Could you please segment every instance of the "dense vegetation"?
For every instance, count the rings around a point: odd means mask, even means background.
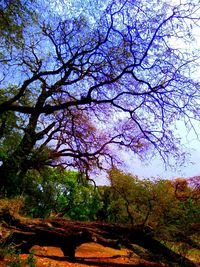
[[[80,180],[80,174],[74,171],[66,171],[59,168],[46,168],[41,173],[33,171],[29,171],[26,176],[27,185],[29,186],[27,193],[20,197],[17,196],[12,199],[0,199],[1,211],[8,210],[14,217],[18,212],[23,216],[29,217],[54,218],[64,218],[72,220],[95,221],[110,223],[120,223],[134,228],[139,226],[169,247],[174,249],[178,252],[188,256],[194,260],[198,261],[199,238],[197,232],[199,226],[200,212],[200,194],[199,177],[187,179],[180,178],[171,181],[158,179],[154,180],[142,179],[114,168],[108,173],[109,185],[97,186],[90,183],[85,179]]]
[[[142,157],[159,154],[166,163],[171,159],[182,163],[184,156],[179,138],[175,130],[177,121],[182,120],[189,130],[194,127],[193,121],[199,119],[199,84],[196,74],[198,65],[199,51],[195,43],[196,39],[195,31],[199,24],[198,0],[171,4],[165,1],[116,1],[108,0],[104,4],[97,1],[74,1],[69,3],[37,0],[2,0],[0,7],[0,71],[0,149],[0,187],[2,196],[20,195],[26,190],[24,186],[27,172],[33,169],[39,171],[45,166],[60,166],[70,169],[74,168],[81,173],[85,173],[87,180],[92,173],[106,168],[120,161],[119,149],[127,149]]]
[[[185,232],[191,225],[199,222],[200,214],[199,205],[200,198],[199,185],[200,181],[199,177],[187,179],[180,178],[175,180],[154,180],[140,179],[130,174],[127,174],[115,168],[110,171],[108,178],[111,185],[96,186],[84,180],[80,180],[80,174],[74,171],[65,171],[58,168],[47,168],[41,173],[30,172],[26,177],[29,188],[29,192],[23,196],[23,204],[22,213],[32,217],[64,217],[75,220],[86,220],[90,221],[97,220],[107,222],[116,222],[134,225],[147,225],[156,230],[158,234],[171,234],[175,235],[176,231]]]

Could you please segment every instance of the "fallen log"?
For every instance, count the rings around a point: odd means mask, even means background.
[[[5,245],[12,243],[19,249],[21,253],[27,254],[34,245],[38,245],[42,247],[47,246],[60,247],[63,252],[64,256],[68,256],[72,261],[75,257],[75,251],[77,247],[84,243],[91,242],[93,241],[91,234],[86,230],[75,232],[69,232],[63,229],[62,231],[60,228],[58,232],[57,229],[46,229],[43,227],[33,227],[31,226],[29,230],[27,224],[26,226],[28,231],[24,231],[19,229],[12,229],[11,235],[7,239]]]
[[[4,216],[9,219],[9,223],[4,220],[5,227],[10,228],[11,233],[4,243],[4,245],[14,243],[21,251],[21,253],[29,253],[29,251],[34,245],[59,247],[63,250],[64,256],[67,256],[74,261],[76,248],[84,243],[92,242],[96,242],[102,245],[115,248],[119,248],[119,245],[124,246],[130,249],[132,248],[132,244],[136,244],[148,250],[152,253],[152,258],[154,259],[160,260],[164,258],[166,262],[178,263],[181,266],[193,267],[196,265],[187,259],[172,251],[157,240],[154,239],[152,234],[145,228],[141,226],[134,227],[135,228],[117,224],[107,224],[99,222],[83,222],[71,221],[63,219],[46,219],[48,220],[40,219],[20,220],[13,219],[9,216]]]

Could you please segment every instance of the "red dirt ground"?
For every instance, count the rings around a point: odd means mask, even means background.
[[[59,248],[51,247],[43,247],[35,246],[32,248],[34,251],[36,262],[36,267],[84,267],[88,266],[93,267],[100,267],[98,266],[106,267],[141,266],[159,267],[167,265],[164,265],[140,259],[137,255],[133,255],[129,250],[125,249],[121,249],[119,250],[110,248],[94,243],[88,243],[80,246],[76,251],[76,262],[70,262],[67,257],[64,257],[62,252]],[[0,267],[6,266],[9,262],[9,257],[4,259],[4,261],[0,262]],[[21,254],[20,257],[22,259],[26,259],[28,255],[26,254]],[[28,265],[24,266],[28,267]]]

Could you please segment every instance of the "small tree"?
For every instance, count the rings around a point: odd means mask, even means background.
[[[144,182],[137,177],[130,174],[127,174],[115,168],[113,168],[109,173],[108,177],[111,184],[110,191],[112,195],[112,200],[110,206],[110,208],[118,219],[118,221],[123,222],[129,223],[133,226],[134,225],[145,225],[147,222],[152,210],[152,206],[151,201],[152,201],[152,197],[150,193],[150,187],[147,181]],[[116,207],[116,210],[113,208]]]

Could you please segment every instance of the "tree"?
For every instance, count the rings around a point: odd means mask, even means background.
[[[160,204],[158,200],[153,193],[155,185],[154,185],[153,181],[146,180],[142,180],[137,177],[130,174],[125,173],[114,167],[109,173],[108,178],[111,184],[110,191],[113,196],[109,208],[115,215],[119,219],[116,220],[125,223],[130,223],[132,226],[137,225],[142,225],[144,226],[150,224],[151,225],[150,219],[156,202]]]
[[[107,6],[102,6],[98,14],[91,15],[89,1],[86,10],[86,17],[80,11],[78,16],[74,16],[74,9],[68,5],[70,12],[60,15],[52,12],[51,7],[40,10],[39,2],[36,9],[39,17],[31,26],[24,25],[23,32],[23,40],[19,47],[11,43],[12,58],[1,64],[7,64],[2,73],[1,86],[5,92],[5,96],[1,98],[0,111],[3,114],[9,111],[15,114],[17,121],[22,118],[24,122],[20,141],[12,153],[1,159],[0,174],[1,180],[0,185],[2,193],[7,196],[15,194],[10,188],[14,180],[16,186],[22,183],[27,171],[46,164],[51,166],[60,165],[78,167],[81,172],[85,171],[87,176],[89,172],[95,168],[102,168],[113,162],[113,145],[130,149],[140,155],[146,150],[157,151],[165,161],[171,155],[180,158],[179,144],[173,133],[172,125],[178,119],[184,118],[186,124],[192,127],[193,118],[198,119],[198,109],[199,83],[192,77],[193,67],[197,65],[198,52],[191,48],[187,49],[193,35],[192,27],[199,23],[198,2],[188,0],[185,4],[172,5],[158,1],[107,1]],[[41,163],[38,156],[42,154],[45,149]],[[176,46],[177,41],[181,43],[182,49]],[[1,120],[1,128],[6,128],[5,124]],[[2,53],[7,54],[6,47]]]
[[[199,215],[199,198],[196,193],[199,188],[199,178],[195,177],[187,180],[186,179],[164,180],[157,179],[153,180],[144,179],[140,179],[136,176],[131,175],[123,172],[118,169],[114,168],[109,172],[110,187],[101,187],[100,193],[103,204],[103,210],[100,210],[99,215],[100,218],[107,219],[107,222],[118,222],[131,224],[132,227],[139,226],[154,234],[155,237],[164,242],[169,241],[182,241],[194,247],[198,248],[194,236],[195,230],[198,229]]]
[[[50,216],[50,215],[58,217],[66,217],[75,220],[96,220],[96,215],[98,210],[101,206],[100,198],[98,192],[93,185],[89,184],[85,179],[80,182],[80,173],[73,171],[68,171],[58,168],[46,168],[39,172],[35,171],[28,171],[25,178],[26,182],[24,185],[24,188],[27,194],[24,197],[24,208],[22,212],[27,215],[34,217],[38,217],[43,218]]]
[[[37,18],[34,5],[35,0],[2,0],[0,6],[0,42],[1,40],[0,47],[0,61],[4,66],[11,60],[13,60],[13,47],[21,48],[24,40],[24,29],[32,24],[32,22],[36,22]]]

